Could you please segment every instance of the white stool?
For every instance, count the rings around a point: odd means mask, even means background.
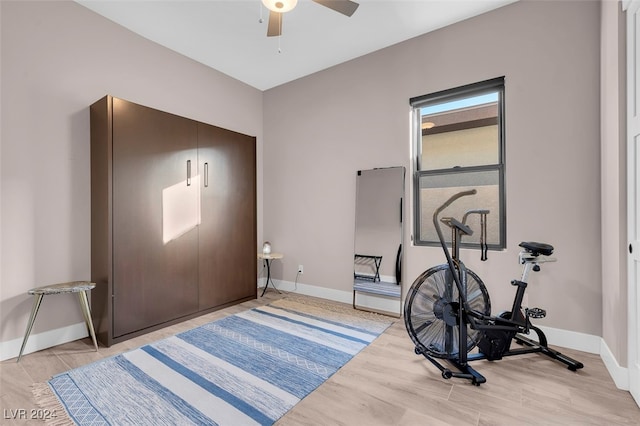
[[[75,281],[73,282],[61,283],[35,288],[28,291],[28,294],[36,296],[28,323],[23,341],[17,361],[18,363],[21,358],[28,339],[33,327],[34,322],[43,298],[46,295],[51,295],[69,293],[78,293],[81,309],[84,316],[87,327],[93,341],[94,346],[97,352],[98,348],[86,292],[91,289],[95,288],[95,283],[84,281]]]

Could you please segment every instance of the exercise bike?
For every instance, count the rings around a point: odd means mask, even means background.
[[[461,221],[451,217],[439,218],[441,212],[459,198],[475,194],[476,189],[455,194],[433,212],[433,222],[448,263],[430,268],[419,276],[409,289],[404,307],[404,322],[409,335],[415,345],[415,353],[423,356],[439,369],[444,379],[457,378],[469,379],[476,386],[486,382],[486,378],[470,366],[468,362],[483,359],[494,361],[504,357],[532,353],[541,353],[563,363],[572,371],[583,368],[583,364],[549,347],[544,332],[531,324],[530,318],[543,318],[547,313],[541,308],[521,308],[530,272],[540,270],[540,264],[557,260],[549,257],[554,249],[552,245],[535,242],[520,242],[519,261],[523,268],[521,279],[510,281],[516,290],[511,310],[492,317],[489,295],[484,284],[477,274],[466,268],[459,256],[459,248],[462,237],[472,235],[473,231],[466,223],[469,215],[480,214],[480,236],[481,260],[487,260],[486,225],[488,210],[471,210],[466,212]],[[451,228],[452,236],[450,254],[442,232],[440,222]],[[532,329],[537,334],[537,341],[527,337]],[[511,349],[512,341],[522,346]],[[446,360],[455,370],[439,361]],[[477,346],[479,351],[469,354]]]

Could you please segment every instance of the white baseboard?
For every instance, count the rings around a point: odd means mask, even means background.
[[[326,288],[310,285],[281,280],[272,280],[278,290],[311,296],[339,302],[353,304],[353,292]],[[381,296],[375,296],[362,293],[358,293],[356,300],[357,306],[364,307],[397,315],[400,314],[403,302],[396,298]],[[263,288],[265,280],[261,279],[258,286]],[[269,290],[273,290],[270,282]]]
[[[576,332],[548,327],[538,326],[545,334],[550,345],[560,347],[572,349],[599,355],[618,389],[625,390],[629,390],[629,375],[627,367],[621,367],[606,343],[602,337]]]
[[[629,390],[629,370],[625,367],[621,367],[618,363],[605,341],[601,338],[601,348],[599,353],[605,365],[617,388],[624,390]]]
[[[544,332],[550,345],[567,348],[600,355],[608,371],[618,388],[624,390],[629,390],[628,368],[620,366],[604,340],[598,336],[548,327],[540,326],[539,328]],[[23,355],[88,337],[87,326],[83,322],[68,326],[31,335],[25,348]],[[281,280],[272,280],[278,290],[306,295],[349,304],[354,300],[352,292]],[[358,294],[356,301],[358,305],[391,313],[401,313],[402,302],[396,299],[362,294]],[[23,338],[17,338],[12,340],[3,342],[0,346],[0,361],[18,357]],[[264,287],[265,279],[258,279],[258,287]]]
[[[625,390],[629,390],[629,375],[627,367],[621,367],[606,343],[602,337],[576,332],[542,326],[538,327],[544,332],[550,345],[572,349],[599,355],[618,389]]]
[[[569,331],[545,326],[538,326],[545,334],[550,345],[572,349],[594,354],[600,354],[601,343],[602,339],[601,337],[578,332]],[[535,336],[535,332],[531,333],[536,337]]]
[[[27,342],[23,355],[27,354],[88,337],[88,331],[85,322],[79,323],[52,330],[39,333],[31,334]],[[24,338],[20,337],[12,340],[3,342],[0,346],[0,362],[12,358],[17,358]]]
[[[288,281],[272,279],[269,284],[269,291],[273,291],[272,284],[275,285],[276,289],[287,292],[292,292],[296,293],[330,300],[345,303],[351,303],[352,297],[351,292],[321,287]],[[260,288],[260,295],[266,279],[261,278],[258,283],[258,287]]]
[[[549,327],[538,326],[545,334],[550,345],[577,350],[584,352],[600,355],[608,371],[617,387],[622,390],[628,390],[628,369],[620,366],[604,340],[599,336]],[[276,287],[281,290],[312,296],[345,303],[352,303],[352,292],[325,288],[309,285],[280,280],[274,280]],[[399,300],[393,299],[383,300],[386,298],[357,294],[357,304],[392,313],[400,311]],[[259,285],[264,286],[264,278]]]

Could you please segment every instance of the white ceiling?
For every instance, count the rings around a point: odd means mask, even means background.
[[[350,18],[309,0],[299,0],[295,9],[283,15],[283,36],[266,38],[268,11],[259,0],[171,0],[167,1],[151,0],[75,0],[80,4],[148,39],[202,63],[261,90],[268,89],[394,44],[517,1],[511,0],[357,0],[361,7]]]

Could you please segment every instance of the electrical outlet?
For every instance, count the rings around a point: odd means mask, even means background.
[[[303,274],[304,272],[304,268],[302,264],[301,264],[299,265],[298,266],[298,273]]]

